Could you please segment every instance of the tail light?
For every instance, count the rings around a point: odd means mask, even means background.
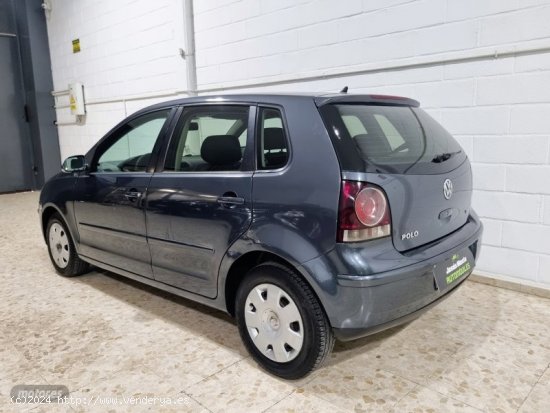
[[[391,222],[389,208],[386,196],[381,189],[373,185],[363,182],[342,180],[339,210],[339,216],[337,242],[352,242],[370,240],[391,235]]]

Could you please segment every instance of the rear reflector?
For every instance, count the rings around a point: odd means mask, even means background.
[[[391,223],[388,203],[384,192],[379,188],[371,184],[355,181],[347,181],[345,179],[342,183],[339,210],[339,216],[337,242],[353,242],[369,240],[391,235]]]

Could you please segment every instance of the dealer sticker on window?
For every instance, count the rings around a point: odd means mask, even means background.
[[[471,265],[467,257],[463,256],[462,257],[458,254],[454,254],[451,260],[452,264],[446,267],[446,276],[445,278],[447,286],[452,283],[466,274],[471,270]]]

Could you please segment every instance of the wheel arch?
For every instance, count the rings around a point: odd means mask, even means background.
[[[49,221],[53,215],[57,214],[62,216],[63,215],[61,211],[55,206],[52,204],[47,204],[49,205],[44,206],[42,210],[41,217],[41,227],[44,239],[46,239],[47,235],[46,233],[47,229],[47,226]]]
[[[41,221],[41,227],[45,243],[47,240],[47,227],[48,223],[52,216],[56,214],[61,218],[69,231],[71,237],[76,249],[77,241],[72,226],[67,218],[67,212],[65,212],[60,208],[56,205],[52,203],[49,203],[43,206],[40,219]]]
[[[319,302],[326,315],[325,307],[314,279],[310,274],[305,273],[303,268],[299,265],[291,260],[271,251],[265,250],[252,250],[246,252],[241,255],[231,263],[225,277],[221,280],[221,284],[226,310],[230,315],[235,316],[235,299],[240,284],[249,270],[263,263],[270,262],[274,262],[287,268],[295,273],[306,282]]]

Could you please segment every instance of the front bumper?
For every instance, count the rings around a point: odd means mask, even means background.
[[[409,321],[439,302],[458,287],[471,273],[480,251],[483,226],[474,213],[463,227],[441,240],[415,250],[401,254],[382,243],[365,246],[361,249],[340,244],[340,249],[304,264],[303,269],[314,276],[318,284],[314,287],[324,307],[337,338],[343,341],[355,339]],[[455,257],[458,252],[467,257],[470,264],[466,271],[462,271],[449,279],[449,273],[442,272]]]

